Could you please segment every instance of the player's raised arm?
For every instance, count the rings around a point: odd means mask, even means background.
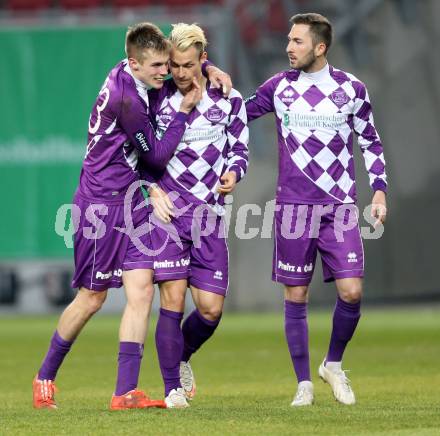
[[[274,91],[274,81],[275,77],[270,79],[269,79],[258,88],[256,92],[245,100],[245,103],[248,121],[252,121],[266,114],[274,111],[274,105],[273,101]]]
[[[202,73],[212,84],[215,88],[219,89],[221,88],[224,98],[228,97],[232,89],[232,81],[230,76],[226,73],[221,70],[211,62],[207,59],[202,65]]]
[[[140,158],[148,165],[156,169],[164,169],[180,142],[184,132],[188,115],[196,104],[200,101],[201,95],[201,91],[198,84],[193,85],[192,90],[186,94],[181,104],[179,111],[161,138],[157,138],[155,128],[148,114],[145,106],[139,98],[124,97],[121,112],[119,118],[119,122],[127,134],[132,144],[136,147],[140,154]]]

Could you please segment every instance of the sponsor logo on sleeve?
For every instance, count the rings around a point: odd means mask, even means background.
[[[135,137],[138,143],[145,152],[148,152],[150,149],[148,145],[148,142],[146,138],[144,133],[141,131],[139,131],[135,133]]]
[[[256,99],[256,94],[254,94],[245,99],[245,103],[249,102],[255,99]]]

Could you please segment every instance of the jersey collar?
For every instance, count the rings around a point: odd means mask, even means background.
[[[300,77],[303,78],[307,79],[314,82],[319,82],[326,79],[329,76],[330,72],[330,68],[328,63],[326,63],[324,67],[320,70],[315,72],[309,73],[307,73],[303,71],[300,72]]]

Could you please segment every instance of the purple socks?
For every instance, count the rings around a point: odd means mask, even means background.
[[[137,388],[140,369],[143,353],[143,344],[132,342],[119,342],[118,367],[118,372],[115,393],[116,396],[124,395],[128,392]]]
[[[179,370],[180,366],[180,362],[183,350],[183,335],[180,325],[184,313],[171,311],[161,308],[157,324],[155,337],[158,356],[161,371],[165,386],[165,397],[173,389],[181,387]]]
[[[203,317],[197,309],[196,309],[186,318],[183,324],[182,329],[184,341],[184,346],[181,360],[186,362],[190,359],[191,355],[197,351],[213,334],[220,322],[221,316],[216,321],[211,321]]]
[[[342,361],[342,357],[346,347],[353,335],[361,315],[360,312],[360,301],[356,303],[349,303],[345,302],[340,298],[338,297],[334,310],[333,321],[333,326],[328,353],[326,359],[327,362],[338,362]]]
[[[196,308],[186,319],[181,329],[180,325],[183,317],[183,313],[175,312],[161,308],[156,330],[156,344],[160,366],[165,386],[165,397],[173,389],[181,387],[179,369],[181,360],[188,361],[193,353],[194,353],[212,336],[220,321],[221,317],[215,321],[211,321],[204,318]]]
[[[297,303],[285,300],[285,332],[289,350],[291,356],[298,382],[310,380],[310,371],[308,341],[307,310],[307,303]],[[333,318],[333,328],[328,353],[326,359],[329,362],[340,362],[346,347],[353,335],[358,323],[360,316],[360,302],[354,304],[345,302],[338,297],[335,308]]]
[[[308,337],[307,310],[307,303],[298,303],[286,300],[285,301],[285,333],[289,350],[298,382],[309,380],[311,380],[310,373]]]
[[[47,353],[40,369],[38,373],[38,378],[41,380],[55,380],[57,372],[63,361],[67,353],[69,352],[73,342],[67,341],[61,338],[56,330],[51,340],[49,349]]]

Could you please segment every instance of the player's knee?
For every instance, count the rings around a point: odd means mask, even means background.
[[[186,285],[186,281],[170,281],[161,283],[160,287],[161,297],[161,307],[165,309],[179,312],[184,310],[185,303]]]
[[[151,306],[154,295],[154,287],[152,283],[148,284],[144,284],[132,292],[128,293],[127,291],[127,302],[131,307],[137,311],[148,311]]]
[[[307,302],[308,294],[308,286],[286,286],[285,289],[285,299],[291,301],[298,303],[300,303]]]
[[[348,303],[352,303],[352,304],[356,303],[360,301],[362,297],[362,285],[358,284],[354,284],[349,287],[345,289],[340,290],[339,295],[342,300]]]
[[[204,306],[206,307],[199,307],[198,310],[201,315],[206,319],[210,321],[216,321],[221,317],[223,308],[222,306],[214,306],[208,307]]]
[[[104,303],[106,298],[107,292],[97,292],[87,291],[86,296],[87,302],[86,309],[89,315],[92,315],[99,311]]]
[[[185,302],[185,295],[184,295],[177,293],[175,294],[171,292],[166,292],[168,293],[161,293],[161,306],[162,308],[170,310],[180,312],[184,308]]]

